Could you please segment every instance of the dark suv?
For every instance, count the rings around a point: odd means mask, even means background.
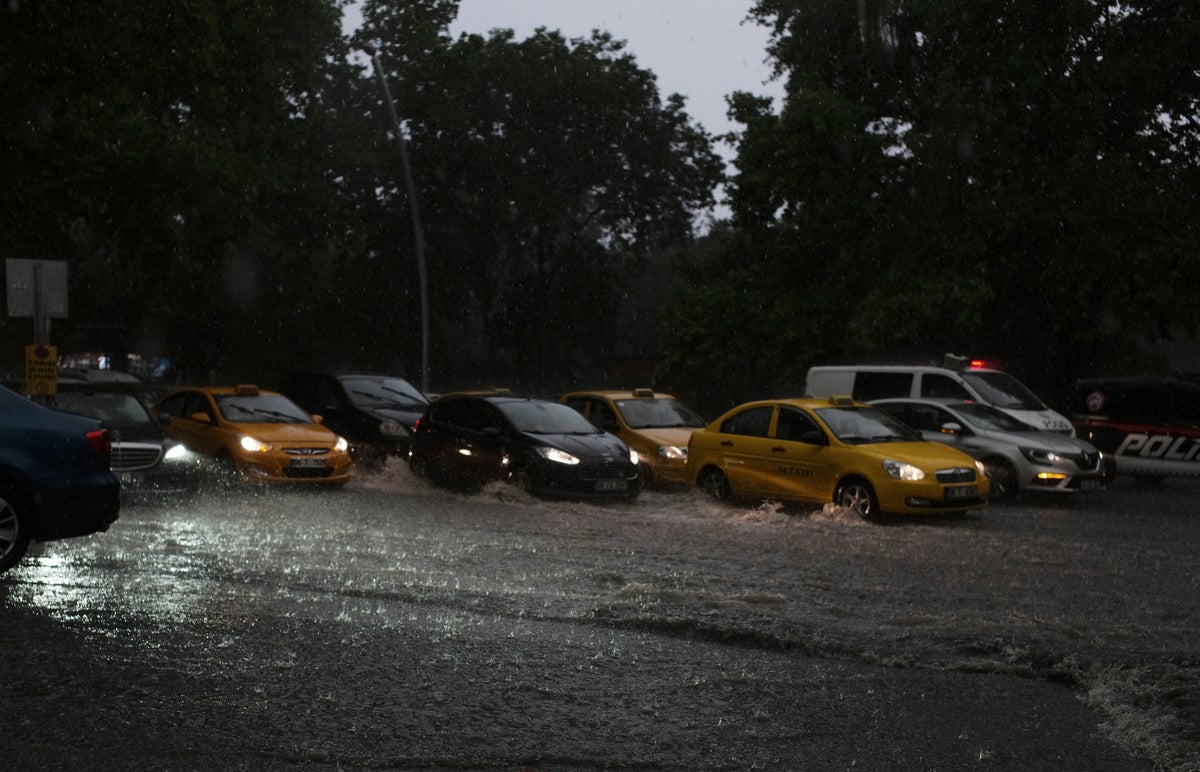
[[[311,415],[320,415],[323,424],[349,442],[351,455],[357,463],[368,469],[380,468],[389,456],[404,457],[407,453],[412,427],[428,406],[429,402],[425,395],[405,379],[381,374],[320,372],[294,372],[282,382],[277,390],[291,399]]]
[[[464,394],[444,396],[432,403],[415,427],[411,450],[412,468],[441,486],[474,489],[494,480],[510,481],[533,494],[548,498],[607,499],[634,499],[640,490],[636,456],[623,441],[596,428],[576,410],[556,402],[505,395]]]
[[[1173,378],[1143,377],[1083,378],[1072,385],[1069,400],[1069,414],[1078,436],[1089,440],[1114,462],[1116,473],[1131,475],[1143,482],[1156,482],[1169,475],[1200,475],[1200,385]]]

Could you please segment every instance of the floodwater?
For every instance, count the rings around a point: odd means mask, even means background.
[[[470,496],[432,488],[398,463],[341,491],[211,490],[185,502],[131,505],[107,534],[36,546],[23,565],[0,578],[0,644],[10,671],[0,678],[0,716],[10,768],[247,769],[541,770],[966,769],[1200,770],[1199,481],[1170,481],[1151,491],[1119,479],[1109,491],[1068,499],[1027,498],[962,518],[865,522],[842,511],[716,502],[696,492],[647,492],[633,504],[539,502],[503,485]]]

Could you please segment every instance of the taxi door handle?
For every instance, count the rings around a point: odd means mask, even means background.
[[[723,447],[732,447],[733,445],[733,441],[724,440],[719,443]]]
[[[786,453],[786,448],[781,446],[776,446],[771,448],[772,453]]]

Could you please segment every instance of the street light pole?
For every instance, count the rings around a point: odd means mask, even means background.
[[[386,78],[379,53],[376,51],[371,54],[375,70],[385,96],[400,152],[405,186],[407,193],[414,235],[418,273],[421,313],[421,392],[429,392],[429,316],[424,237],[419,212],[416,190],[401,124]]]

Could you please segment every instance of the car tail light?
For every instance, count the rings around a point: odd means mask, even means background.
[[[88,431],[86,435],[89,442],[95,451],[107,460],[111,459],[112,449],[111,437],[107,429],[99,429]]]

